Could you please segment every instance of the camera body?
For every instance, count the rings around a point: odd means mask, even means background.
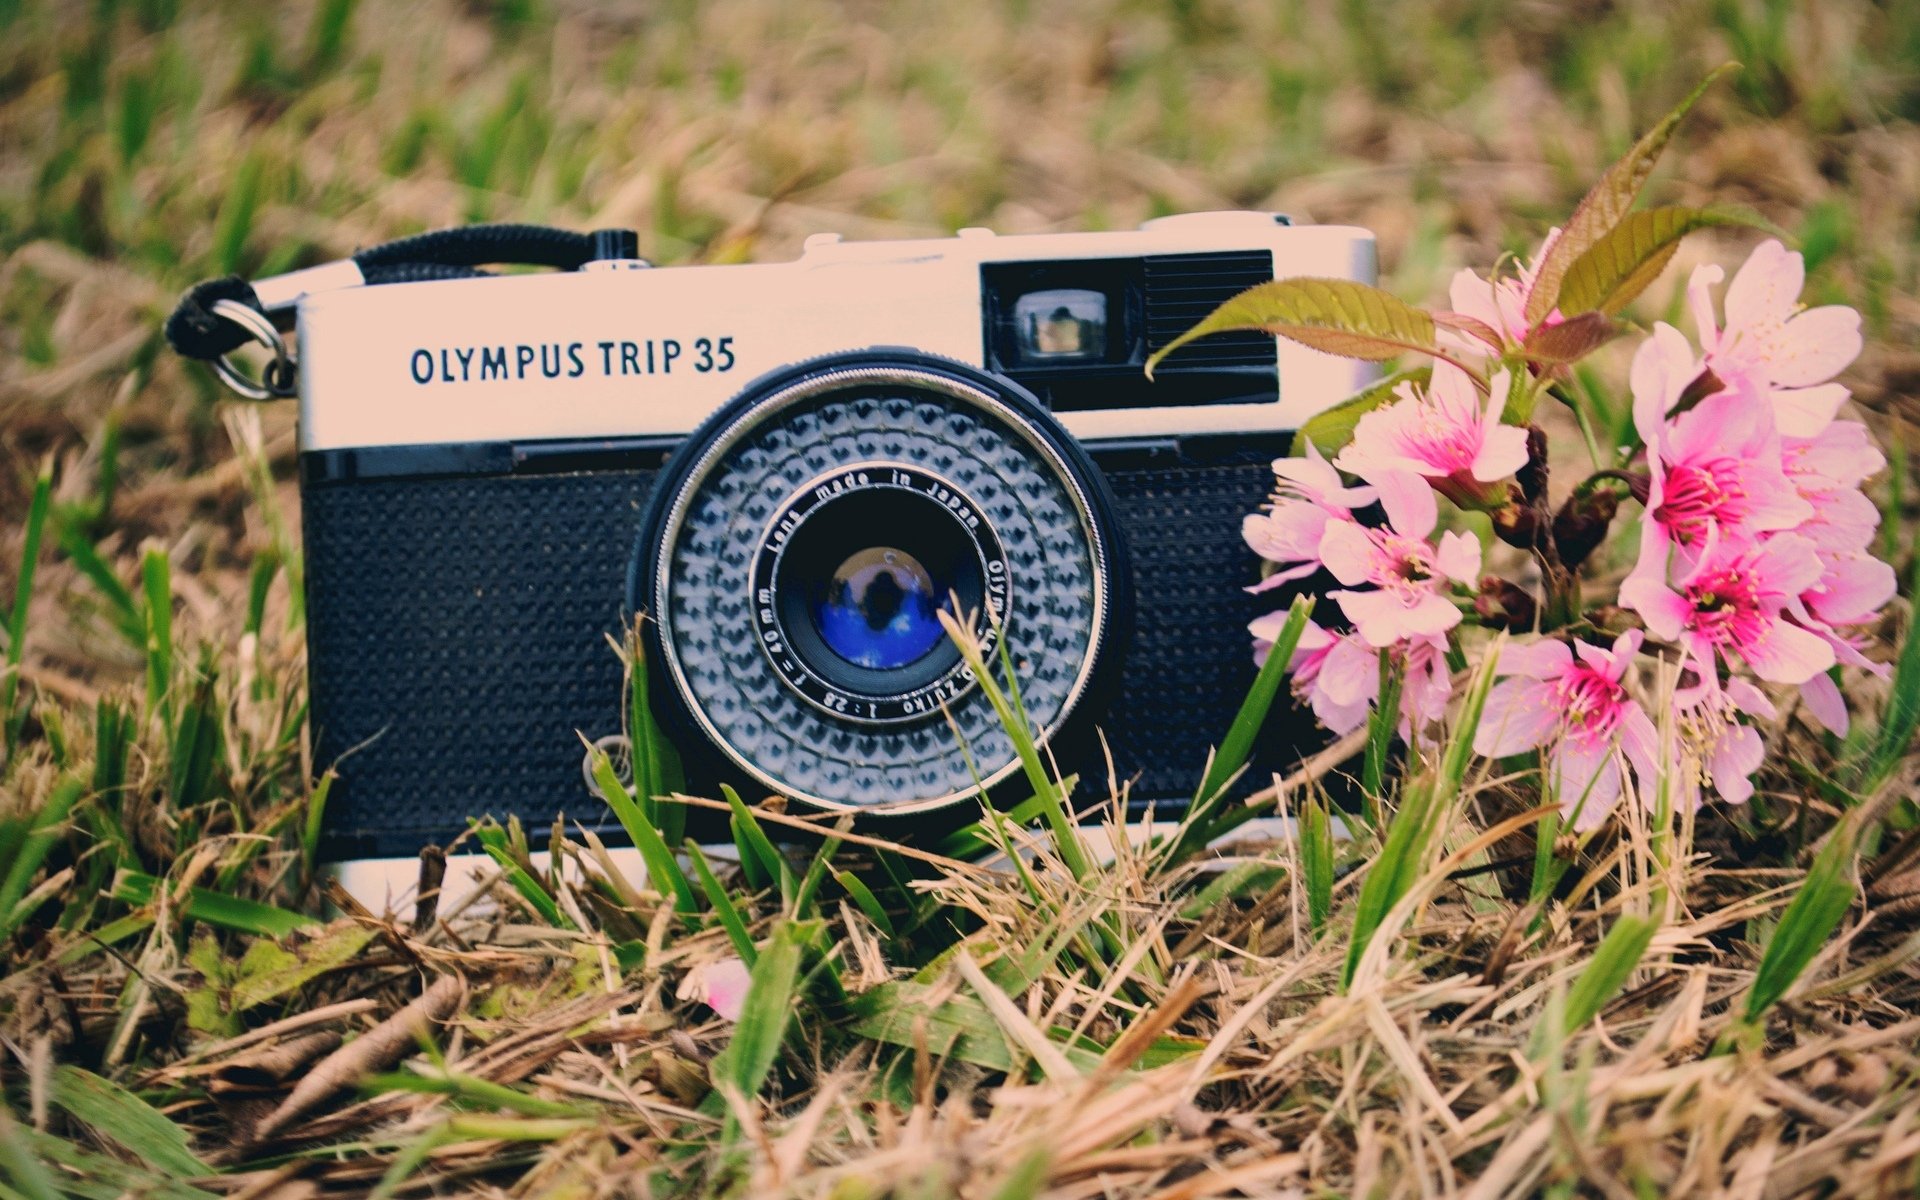
[[[1165,217],[1136,231],[858,243],[817,236],[794,263],[652,269],[634,260],[593,261],[578,271],[317,290],[298,302],[301,469],[314,759],[339,773],[324,819],[327,858],[401,857],[464,831],[469,817],[516,814],[538,842],[558,818],[617,835],[617,823],[582,778],[583,743],[623,733],[622,668],[610,644],[637,612],[647,616],[654,707],[675,731],[696,791],[723,780],[824,808],[927,819],[1019,773],[976,680],[934,630],[933,607],[971,609],[992,651],[1003,652],[1044,740],[1101,795],[1111,770],[1135,802],[1167,812],[1186,800],[1253,677],[1245,623],[1275,601],[1243,594],[1258,570],[1239,528],[1272,488],[1270,464],[1302,421],[1368,383],[1371,369],[1258,333],[1218,335],[1177,351],[1147,380],[1143,361],[1234,294],[1279,275],[1374,279],[1374,239],[1363,229],[1293,225],[1268,213]],[[1274,765],[1305,729],[1262,739]]]

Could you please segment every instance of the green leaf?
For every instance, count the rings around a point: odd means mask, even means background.
[[[1658,927],[1658,923],[1648,918],[1626,915],[1616,920],[1581,973],[1567,997],[1565,1012],[1565,1029],[1577,1030],[1593,1020],[1604,1006],[1619,992],[1644,955]]]
[[[1729,62],[1708,74],[1681,103],[1671,110],[1619,160],[1613,164],[1576,207],[1559,236],[1538,264],[1524,314],[1528,327],[1536,326],[1557,307],[1568,270],[1626,216],[1683,118],[1711,85],[1738,66]]]
[[[1554,325],[1540,327],[1530,332],[1523,344],[1523,351],[1527,359],[1533,362],[1553,366],[1567,365],[1578,361],[1619,335],[1622,329],[1603,312],[1589,311]]]
[[[192,950],[192,963],[207,981],[203,989],[189,994],[189,1024],[198,1031],[228,1035],[238,1030],[238,1016],[296,991],[320,976],[352,961],[374,937],[376,930],[345,920],[333,924],[308,939],[285,943],[264,939],[254,942],[236,963],[226,963],[220,956],[217,942],[210,935],[197,940]]]
[[[747,993],[732,1038],[710,1065],[714,1080],[732,1085],[743,1098],[757,1095],[776,1060],[795,1002],[802,948],[812,936],[807,927],[797,922],[781,922],[753,965]]]
[[[53,1104],[149,1166],[157,1168],[177,1180],[208,1176],[213,1171],[193,1154],[187,1134],[174,1122],[133,1093],[115,1083],[77,1067],[65,1064],[55,1067],[50,1080],[49,1097]]]
[[[1654,281],[1671,260],[1685,235],[1703,228],[1762,224],[1753,218],[1726,211],[1685,207],[1664,207],[1629,214],[1568,266],[1557,305],[1563,315],[1571,318],[1591,312],[1618,314]]]
[[[1332,458],[1350,442],[1361,416],[1394,402],[1401,384],[1411,384],[1418,388],[1425,388],[1431,379],[1431,368],[1420,367],[1389,375],[1355,395],[1310,417],[1295,435],[1290,451],[1293,456],[1304,456],[1306,443],[1311,442],[1325,457]]]
[[[1146,368],[1150,378],[1155,365],[1186,343],[1218,332],[1261,329],[1333,355],[1380,362],[1410,351],[1448,359],[1437,343],[1435,321],[1425,312],[1411,306],[1384,290],[1349,280],[1308,277],[1295,277],[1257,285],[1224,302],[1211,314],[1149,358]]]

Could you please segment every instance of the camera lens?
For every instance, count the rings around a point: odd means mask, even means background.
[[[1072,438],[1017,384],[956,363],[905,352],[860,352],[801,365],[758,382],[694,433],[663,470],[638,539],[628,589],[634,610],[645,614],[658,663],[656,701],[715,750],[719,768],[806,803],[828,808],[917,812],[964,800],[1018,771],[1018,753],[939,618],[944,610],[973,623],[988,662],[1011,661],[1020,695],[1042,741],[1085,723],[1116,666],[1131,604],[1118,533],[1102,480]]]
[[[828,647],[852,664],[873,668],[896,668],[920,659],[940,641],[944,633],[936,615],[937,593],[932,577],[916,557],[893,546],[875,546],[850,555],[834,572],[814,606],[815,624]]]

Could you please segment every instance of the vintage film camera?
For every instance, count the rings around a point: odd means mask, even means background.
[[[1268,212],[1168,216],[1130,232],[1003,236],[972,228],[951,239],[852,243],[822,234],[793,263],[648,269],[631,237],[492,226],[427,235],[279,279],[201,285],[168,329],[177,347],[204,357],[297,318],[297,381],[284,353],[256,392],[298,392],[312,731],[317,765],[339,772],[325,816],[325,852],[333,860],[407,857],[461,833],[470,817],[513,814],[541,841],[557,815],[615,837],[619,826],[582,778],[582,744],[623,733],[621,668],[608,642],[636,612],[646,614],[654,709],[675,734],[694,791],[728,780],[748,795],[932,826],[976,816],[979,789],[1020,788],[1016,751],[935,616],[956,598],[1006,650],[1026,708],[1085,795],[1105,796],[1110,772],[1163,815],[1187,799],[1254,674],[1245,624],[1275,600],[1245,595],[1258,566],[1240,538],[1241,519],[1265,499],[1291,430],[1368,382],[1368,368],[1254,332],[1211,337],[1179,350],[1148,380],[1144,360],[1237,292],[1280,275],[1374,279],[1374,240],[1364,229],[1294,225]],[[1281,764],[1303,729],[1270,730],[1254,774]],[[476,264],[529,261],[569,270],[476,277]]]

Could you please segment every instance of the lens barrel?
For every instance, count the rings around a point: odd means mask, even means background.
[[[991,664],[1010,662],[1022,702],[1043,741],[1088,727],[1114,679],[1131,624],[1131,589],[1118,527],[1104,482],[1077,443],[1019,385],[963,364],[905,351],[867,351],[807,362],[760,379],[693,433],[663,469],[642,524],[629,575],[630,609],[646,617],[658,707],[715,751],[722,770],[804,803],[835,810],[914,814],[962,802],[1018,770],[1018,752],[938,618],[943,610],[971,621]]]

